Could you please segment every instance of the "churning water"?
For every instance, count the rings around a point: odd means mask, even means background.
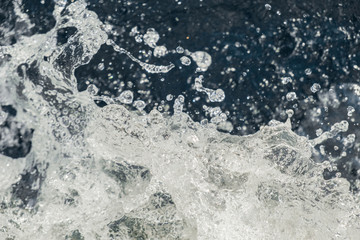
[[[357,122],[360,99],[360,86],[356,82],[333,85],[328,81],[329,77],[317,68],[306,67],[302,77],[296,75],[297,67],[292,71],[286,64],[272,61],[273,65],[265,65],[278,75],[277,82],[271,77],[259,79],[258,99],[244,88],[240,94],[244,95],[244,106],[234,99],[233,84],[244,84],[246,77],[257,71],[233,67],[228,49],[235,48],[234,57],[256,55],[245,42],[248,37],[240,36],[231,44],[219,37],[213,48],[200,47],[196,40],[186,37],[195,46],[190,48],[166,40],[166,33],[157,30],[156,22],[144,29],[134,25],[127,29],[115,24],[111,16],[100,16],[95,13],[94,6],[84,0],[72,1],[42,1],[43,5],[52,3],[51,20],[40,28],[32,19],[35,13],[27,14],[28,1],[3,1],[0,45],[0,122],[1,126],[0,185],[0,239],[205,239],[358,239],[360,235],[360,210],[357,178],[349,178],[348,167],[338,171],[339,163],[352,164],[351,170],[356,175],[359,148]],[[266,45],[276,54],[293,61],[297,51],[304,59],[317,57],[306,55],[301,49],[313,46],[316,40],[303,40],[299,36],[307,37],[296,26],[308,16],[301,19],[291,19],[293,31],[278,41],[296,40],[284,46]],[[226,55],[229,64],[219,75],[229,76],[228,84],[217,84],[208,73],[218,62],[212,57],[211,51]],[[339,32],[357,44],[358,30],[339,28]],[[327,51],[317,52],[318,58],[330,58],[339,69],[344,63]],[[344,67],[343,71],[360,71],[357,54],[352,52],[351,69]],[[254,26],[248,26],[258,35],[257,44],[263,44],[271,34],[265,35]],[[186,89],[181,91],[155,84],[164,82],[171,86],[182,80]],[[266,118],[259,118],[264,109],[277,109],[270,117],[275,119],[265,123]],[[263,10],[280,17],[280,12],[267,3]],[[319,38],[323,29],[315,28],[307,33]],[[101,74],[94,76],[86,67],[92,64]],[[297,115],[301,110],[306,116],[299,126]],[[308,87],[305,92],[295,85],[296,80]],[[246,106],[252,114],[253,119],[240,111]],[[135,4],[130,1],[118,1],[121,6]],[[261,89],[274,89],[274,96]],[[135,44],[141,45],[141,50],[131,50]],[[315,79],[311,84],[304,79],[311,76]],[[121,81],[130,75],[131,81]],[[121,41],[124,35],[128,36],[127,41]],[[278,106],[269,106],[273,100]],[[235,72],[241,75],[234,79]]]

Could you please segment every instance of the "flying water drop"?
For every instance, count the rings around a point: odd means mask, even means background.
[[[117,99],[122,103],[127,104],[131,104],[133,101],[133,95],[132,91],[128,90],[126,90],[122,92],[121,93]]]
[[[190,54],[191,57],[196,63],[199,68],[199,70],[205,72],[211,64],[212,62],[211,56],[206,52],[202,51],[197,51],[195,52]]]
[[[188,66],[192,63],[191,62],[190,58],[186,57],[187,56],[182,56],[180,59],[181,63],[186,66]]]
[[[149,28],[146,33],[143,37],[144,43],[152,48],[155,48],[156,46],[157,41],[158,43],[159,38],[160,38],[158,33],[156,32],[154,28]]]

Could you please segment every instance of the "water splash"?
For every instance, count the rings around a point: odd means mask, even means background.
[[[218,107],[205,107],[212,120],[202,124],[195,122],[183,111],[185,107],[185,97],[181,94],[174,99],[174,115],[163,114],[155,109],[148,114],[142,112],[146,103],[140,100],[134,101],[134,93],[127,90],[121,92],[118,98],[99,95],[96,85],[89,85],[86,92],[78,92],[74,71],[78,66],[88,63],[103,44],[110,44],[116,52],[125,54],[149,73],[168,73],[175,65],[154,65],[140,61],[127,51],[108,38],[104,25],[93,12],[86,9],[86,2],[80,0],[66,6],[65,1],[57,1],[53,14],[56,19],[56,26],[47,33],[19,38],[17,44],[0,47],[1,54],[10,56],[0,67],[1,105],[12,104],[18,111],[13,115],[2,107],[2,125],[9,124],[8,130],[1,129],[1,144],[10,146],[16,131],[33,132],[31,151],[26,155],[14,159],[1,155],[0,194],[0,238],[5,239],[26,239],[30,236],[36,236],[40,239],[243,239],[333,239],[356,239],[360,232],[358,196],[349,193],[349,182],[339,177],[324,181],[323,170],[332,167],[328,161],[320,164],[313,160],[314,146],[348,129],[348,122],[343,121],[333,125],[330,131],[322,133],[319,137],[311,141],[292,132],[290,120],[285,123],[273,121],[255,134],[241,137],[218,132],[218,123],[226,121],[227,115]],[[55,36],[58,29],[74,26],[77,30],[64,45],[57,46]],[[189,54],[201,70],[205,71],[211,65],[211,57],[202,51]],[[221,102],[225,95],[218,90],[210,90],[195,82],[195,87],[201,92],[205,92],[211,102]],[[152,31],[142,38],[147,45],[156,48],[156,33]],[[357,141],[353,135],[348,135],[344,144],[349,147]],[[323,104],[337,103],[334,95],[329,93]],[[102,108],[96,106],[93,100],[104,100],[108,105]],[[135,106],[139,111],[127,110],[122,104]],[[187,51],[178,47],[176,53],[181,54]],[[134,36],[139,36],[138,30],[133,30]],[[167,99],[171,101],[174,96],[168,95]],[[21,19],[30,26],[29,20]]]

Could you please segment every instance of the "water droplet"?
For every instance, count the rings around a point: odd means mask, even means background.
[[[320,84],[316,83],[315,83],[311,86],[310,90],[314,93],[315,93],[321,89],[321,88]]]
[[[351,106],[348,106],[347,109],[347,116],[351,117],[355,111],[355,108]]]
[[[6,120],[8,116],[8,113],[3,111],[2,110],[0,106],[0,125],[2,125]]]
[[[287,92],[286,99],[289,101],[293,101],[297,99],[297,96],[295,92],[289,92],[288,94]]]
[[[88,84],[87,91],[90,95],[94,95],[93,96],[97,94],[99,90],[94,84],[90,84],[89,86]]]
[[[138,100],[134,101],[133,105],[137,110],[142,111],[146,106],[145,102],[141,100]]]
[[[354,142],[355,142],[356,138],[356,135],[354,134],[350,134],[344,139],[344,143],[343,141],[345,147],[348,148],[352,147]]]
[[[133,94],[130,90],[126,90],[124,91],[120,94],[118,98],[121,103],[127,104],[131,104],[133,101]]]
[[[220,115],[221,111],[222,112],[220,108],[221,107],[216,107],[212,108],[209,108],[210,117],[215,117],[219,115]]]
[[[104,70],[104,63],[99,63],[98,65],[98,69],[101,71]]]
[[[179,95],[177,99],[178,99],[180,103],[184,103],[185,99],[186,98],[182,95]]]
[[[192,63],[191,62],[190,58],[186,57],[187,56],[182,56],[180,59],[181,63],[186,66],[188,66]]]
[[[169,94],[166,96],[166,100],[169,101],[173,100],[173,95]]]
[[[225,98],[225,94],[223,90],[222,89],[218,89],[213,91],[209,94],[209,98],[210,102],[222,102]]]
[[[294,114],[294,111],[292,109],[288,109],[287,111],[286,109],[286,113],[288,116],[288,118],[292,118]]]
[[[211,64],[212,62],[211,56],[207,53],[202,51],[199,51],[195,52],[190,54],[192,55],[190,55],[192,58],[196,63],[200,69],[200,71],[206,71]]]
[[[346,132],[348,130],[349,124],[346,120],[343,120],[343,121],[336,123],[335,124],[331,126],[330,133],[330,134],[334,136],[340,132]]]
[[[146,44],[151,47],[154,48],[156,47],[156,44],[159,39],[160,38],[158,33],[156,32],[154,28],[149,28],[146,33],[143,37],[143,39],[145,43]]]
[[[180,46],[179,45],[176,49],[176,51],[179,55],[180,54],[184,53],[184,49]]]
[[[139,32],[137,26],[136,26],[132,28],[129,34],[129,36],[133,37],[134,36],[138,34]]]
[[[154,56],[159,58],[165,56],[167,52],[167,48],[164,46],[156,46],[153,53]]]
[[[320,136],[323,132],[323,130],[319,128],[320,129],[317,129],[315,133],[316,133],[316,136]]]
[[[173,107],[174,111],[174,115],[177,115],[181,113],[183,109],[183,104],[185,99],[183,95],[180,95],[175,99]]]
[[[282,79],[281,77],[282,84],[286,84],[291,82],[292,79],[289,77],[283,77]]]
[[[135,37],[135,41],[139,43],[141,43],[143,41],[142,36],[143,35],[136,35]]]
[[[208,119],[204,119],[200,121],[200,124],[203,125],[207,125],[208,123]]]
[[[305,69],[305,74],[307,75],[311,75],[312,74],[312,70],[310,68],[306,68],[308,69]]]

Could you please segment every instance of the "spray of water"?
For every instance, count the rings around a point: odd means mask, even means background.
[[[149,73],[165,73],[172,70],[174,64],[160,66],[140,61],[125,49],[108,39],[107,29],[94,13],[86,9],[86,2],[79,0],[66,7],[61,1],[57,1],[53,14],[57,25],[47,33],[30,36],[21,36],[16,44],[0,47],[1,105],[13,105],[17,110],[16,116],[11,116],[5,109],[1,109],[0,120],[1,125],[11,120],[22,133],[29,131],[32,136],[31,150],[26,156],[15,159],[1,155],[0,194],[0,239],[67,239],[305,239],[357,239],[360,233],[359,201],[357,196],[349,192],[349,182],[339,177],[325,181],[322,172],[331,165],[328,161],[321,164],[313,162],[314,146],[347,130],[347,122],[339,122],[329,131],[310,141],[291,131],[290,120],[285,123],[272,121],[255,134],[247,136],[234,136],[217,131],[218,124],[226,122],[226,116],[219,109],[207,108],[213,120],[209,123],[196,123],[183,110],[184,96],[176,96],[173,115],[166,115],[154,110],[147,114],[143,110],[146,104],[139,100],[133,102],[133,92],[125,91],[115,98],[97,95],[98,90],[95,85],[89,85],[87,91],[79,92],[74,72],[77,67],[87,63],[103,44],[111,45],[118,54],[125,54]],[[193,53],[178,48],[173,54],[183,54],[181,62],[185,65],[192,64],[189,55],[198,66],[197,71],[203,72],[211,65],[210,54],[198,51]],[[156,45],[159,35],[154,29],[148,30],[141,40],[135,28],[133,35],[155,50],[157,57],[161,57],[171,51]],[[205,93],[211,102],[222,102],[226,94],[220,89],[214,90],[202,87],[203,76],[195,80],[196,90]],[[76,27],[76,33],[63,45],[56,45],[56,31],[67,27]],[[1,133],[1,145],[12,145],[14,130]],[[109,104],[102,109],[95,105],[94,100],[101,100]],[[133,104],[138,110],[133,112],[123,106]],[[26,17],[18,15],[24,24],[31,25]]]

